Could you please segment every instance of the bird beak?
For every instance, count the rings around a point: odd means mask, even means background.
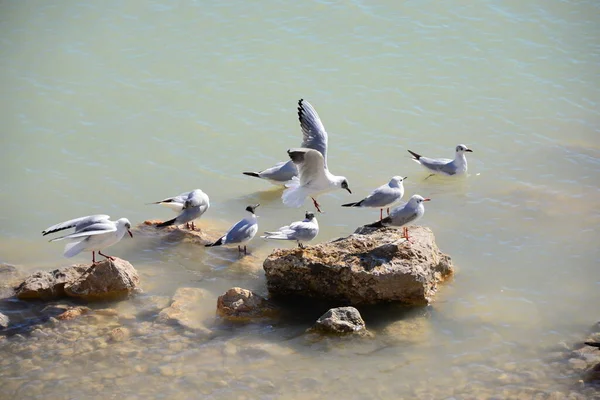
[[[133,238],[133,234],[132,234],[131,230],[128,230],[128,232],[131,238]]]
[[[403,177],[403,180],[405,180],[409,177]]]
[[[469,149],[464,150],[467,152],[473,152],[473,150]]]
[[[424,201],[431,201],[431,199],[429,198],[424,198],[423,202]]]
[[[345,189],[351,194],[352,194],[351,190],[347,187]]]
[[[256,208],[257,208],[261,205],[259,204],[257,204],[253,207]]]

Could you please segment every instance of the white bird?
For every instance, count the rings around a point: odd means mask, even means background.
[[[208,247],[237,244],[238,246],[238,251],[242,252],[241,245],[250,241],[256,234],[258,230],[258,224],[257,217],[255,214],[255,210],[260,204],[246,206],[246,209],[251,215],[241,220],[229,229],[226,234],[213,243],[207,244],[204,246]],[[246,244],[244,246],[244,254],[247,254]]]
[[[373,227],[392,226],[397,227],[401,227],[409,223],[414,222],[422,217],[425,211],[424,202],[432,200],[429,198],[424,198],[417,194],[412,196],[408,202],[393,209],[387,218],[366,226]],[[409,240],[408,227],[403,227],[403,237]]]
[[[294,178],[288,185],[282,196],[283,203],[288,206],[293,207],[301,207],[307,197],[310,196],[318,212],[322,212],[316,199],[318,195],[338,189],[344,189],[351,193],[347,179],[342,176],[338,176],[331,174],[325,166],[323,157],[321,153],[315,150],[304,148],[288,149],[288,154],[299,170],[299,178]]]
[[[414,161],[420,164],[432,174],[427,177],[437,174],[449,176],[465,174],[468,168],[465,152],[474,152],[463,144],[456,145],[454,160],[442,158],[437,159],[424,157],[410,150],[406,150],[413,156]]]
[[[379,187],[373,191],[364,199],[358,202],[343,204],[342,207],[365,207],[380,208],[380,221],[383,217],[383,208],[387,208],[387,213],[389,216],[390,212],[389,207],[400,200],[404,194],[403,180],[407,179],[407,177],[395,176],[394,175],[388,183]]]
[[[75,231],[70,234],[55,238],[50,240],[50,242],[66,239],[73,240],[65,246],[64,256],[68,257],[72,257],[83,251],[92,251],[92,262],[96,264],[95,255],[96,250],[101,255],[109,259],[115,259],[112,257],[104,254],[100,251],[119,242],[126,232],[132,237],[131,229],[131,225],[128,219],[122,218],[116,221],[110,221],[108,215],[94,215],[74,219],[54,225],[42,231],[43,236],[74,227]]]
[[[325,167],[327,164],[327,155],[328,135],[314,107],[307,101],[300,99],[298,103],[298,115],[303,134],[303,140],[300,147],[313,149],[318,151],[323,155]],[[298,169],[291,160],[286,162],[281,162],[270,168],[257,172],[242,172],[246,175],[264,179],[275,185],[284,185],[298,175]]]
[[[265,235],[260,237],[265,239],[284,240],[295,240],[300,248],[304,248],[303,243],[313,240],[318,235],[319,229],[318,222],[313,212],[305,212],[305,220],[294,222],[287,226],[280,227],[276,232],[265,232]]]
[[[186,193],[151,204],[164,204],[175,210],[179,207],[179,215],[175,218],[164,222],[157,225],[158,228],[174,225],[180,225],[185,224],[189,228],[191,222],[191,229],[195,230],[194,221],[202,216],[210,207],[210,203],[208,195],[198,188],[190,192],[187,192],[187,196],[183,197]]]

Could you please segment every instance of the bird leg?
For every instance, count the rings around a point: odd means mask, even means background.
[[[240,245],[238,245],[238,251],[240,254],[242,250]]]
[[[319,204],[312,196],[311,198],[315,207],[319,213],[323,213],[320,208]]]
[[[380,210],[380,222],[383,218],[382,215],[383,211],[382,207]],[[389,213],[388,214],[389,216]]]
[[[391,215],[390,214],[390,209],[388,206],[387,211],[387,216]]]
[[[247,248],[245,244],[244,247],[244,255],[247,255]]]
[[[103,254],[99,249],[98,254],[101,255],[106,258],[112,261],[114,261],[115,258],[112,256],[110,256]]]
[[[188,229],[190,229],[190,225],[188,221],[186,224],[186,229],[190,230]]]
[[[436,174],[431,174],[427,176],[424,180],[426,180],[431,177],[435,175]]]
[[[95,255],[95,251],[93,251],[92,254],[93,264],[96,264]]]
[[[410,243],[408,244],[412,243],[412,239],[409,235],[408,227],[404,226],[406,227],[403,227],[403,233],[401,237],[406,239],[406,242]]]
[[[193,220],[191,223],[191,230],[193,230],[194,232],[195,228],[195,224]]]
[[[298,244],[299,248],[303,249],[306,247],[300,242],[298,242]]]

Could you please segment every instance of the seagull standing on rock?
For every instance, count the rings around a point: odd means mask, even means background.
[[[209,247],[236,244],[238,245],[238,252],[242,252],[241,244],[247,243],[254,237],[258,230],[257,216],[255,214],[255,210],[260,204],[246,206],[246,209],[251,215],[241,220],[229,229],[226,234],[213,243],[207,244],[204,246]],[[246,244],[242,250],[247,254]]]
[[[318,235],[319,229],[318,222],[313,212],[305,212],[305,220],[294,222],[287,226],[283,226],[274,232],[265,232],[265,235],[260,237],[265,239],[282,240],[295,240],[300,248],[304,248],[303,242],[307,242],[313,240]]]
[[[321,153],[315,150],[304,148],[288,149],[288,154],[299,170],[299,179],[295,178],[290,183],[285,186],[289,187],[283,192],[282,199],[284,204],[291,207],[301,207],[308,196],[312,198],[314,205],[318,212],[322,212],[316,198],[318,195],[338,189],[343,189],[351,193],[347,179],[342,176],[338,176],[331,174],[325,166],[323,157]]]
[[[469,149],[466,145],[460,144],[456,146],[455,152],[455,156],[454,160],[442,158],[435,159],[433,158],[424,157],[410,150],[406,150],[413,156],[414,161],[420,164],[431,173],[426,179],[433,175],[437,174],[449,176],[461,175],[467,172],[468,167],[465,152],[473,152],[473,150]]]
[[[201,189],[197,189],[187,193],[187,196],[184,197],[185,193],[175,197],[169,198],[152,204],[164,204],[175,210],[179,208],[180,212],[176,218],[163,222],[156,226],[160,228],[173,225],[179,225],[186,224],[189,230],[191,222],[191,229],[195,230],[194,221],[202,216],[210,207],[209,197]]]
[[[432,200],[429,198],[424,198],[418,194],[414,194],[407,203],[393,209],[388,217],[372,224],[365,225],[369,227],[380,227],[384,226],[403,227],[403,233],[402,237],[408,240],[410,240],[408,232],[408,228],[404,226],[419,219],[423,216],[425,211],[424,202]]]
[[[50,240],[50,242],[68,239],[73,240],[65,245],[64,256],[69,258],[78,254],[83,251],[92,251],[92,263],[96,265],[95,254],[96,250],[101,256],[114,261],[114,257],[104,254],[100,251],[119,242],[127,232],[132,238],[131,225],[127,218],[122,218],[116,221],[110,221],[109,215],[93,215],[74,219],[54,225],[42,231],[43,236],[74,227],[75,231],[70,234],[55,238]]]
[[[379,187],[370,193],[369,196],[358,202],[343,204],[342,207],[365,207],[380,208],[380,220],[383,220],[383,208],[387,208],[387,214],[390,215],[390,211],[389,207],[400,200],[404,194],[403,180],[407,179],[407,177],[395,176],[388,183]]]
[[[303,134],[303,140],[300,147],[313,149],[318,151],[323,155],[325,167],[327,164],[327,154],[328,136],[316,111],[312,105],[307,101],[300,99],[298,103],[298,115]],[[298,175],[298,170],[295,164],[291,160],[286,162],[281,162],[270,168],[257,172],[243,172],[244,175],[255,177],[266,180],[275,185],[284,185]]]

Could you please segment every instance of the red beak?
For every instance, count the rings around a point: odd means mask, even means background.
[[[431,199],[430,198],[426,198],[422,201],[431,201]]]
[[[128,232],[131,238],[133,238],[133,235],[131,231],[129,229]]]

